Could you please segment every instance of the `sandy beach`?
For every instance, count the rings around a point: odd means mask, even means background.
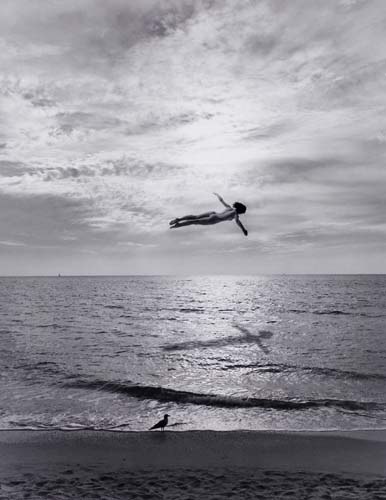
[[[222,498],[335,499],[386,499],[386,433],[378,431],[311,433],[190,431],[186,432],[151,432],[43,431],[1,431],[0,436],[0,499],[37,498],[72,498],[119,499],[123,498],[170,499]]]

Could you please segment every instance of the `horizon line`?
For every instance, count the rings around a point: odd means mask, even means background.
[[[82,277],[180,277],[178,276],[185,277],[190,276],[192,277],[209,276],[213,277],[218,276],[237,276],[241,277],[256,276],[386,276],[386,273],[382,272],[376,273],[378,272],[362,273],[364,272],[354,273],[345,272],[337,273],[290,273],[240,273],[242,274],[234,273],[180,273],[176,274],[164,273],[159,273],[143,274],[145,273],[131,274],[64,274],[60,273],[56,274],[42,274],[38,275],[28,274],[21,275],[15,274],[8,274],[0,275],[0,279],[3,278],[59,278]]]

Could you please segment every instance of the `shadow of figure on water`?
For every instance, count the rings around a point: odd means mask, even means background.
[[[243,336],[236,336],[223,337],[218,339],[204,340],[198,340],[168,344],[163,347],[163,350],[168,351],[188,350],[198,348],[220,347],[225,346],[247,344],[256,344],[265,354],[269,354],[270,351],[268,347],[264,344],[263,339],[269,339],[273,336],[273,332],[266,330],[261,330],[256,334],[251,333],[245,326],[234,323],[233,327],[241,332]]]

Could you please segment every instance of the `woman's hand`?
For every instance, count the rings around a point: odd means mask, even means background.
[[[226,208],[231,208],[231,206],[223,200],[223,199],[218,193],[214,192],[213,193]]]

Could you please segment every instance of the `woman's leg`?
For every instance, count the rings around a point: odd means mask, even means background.
[[[213,215],[213,213],[211,213],[211,215],[200,218],[191,219],[185,220],[180,222],[180,220],[174,224],[171,228],[176,228],[191,225],[210,225],[215,224],[220,221],[219,220],[217,216]]]
[[[198,215],[187,215],[180,218],[176,218],[171,221],[170,220],[170,225],[171,225],[184,221],[201,219],[202,218],[208,217],[216,213],[217,212],[212,211],[210,212],[206,212],[202,214]]]

